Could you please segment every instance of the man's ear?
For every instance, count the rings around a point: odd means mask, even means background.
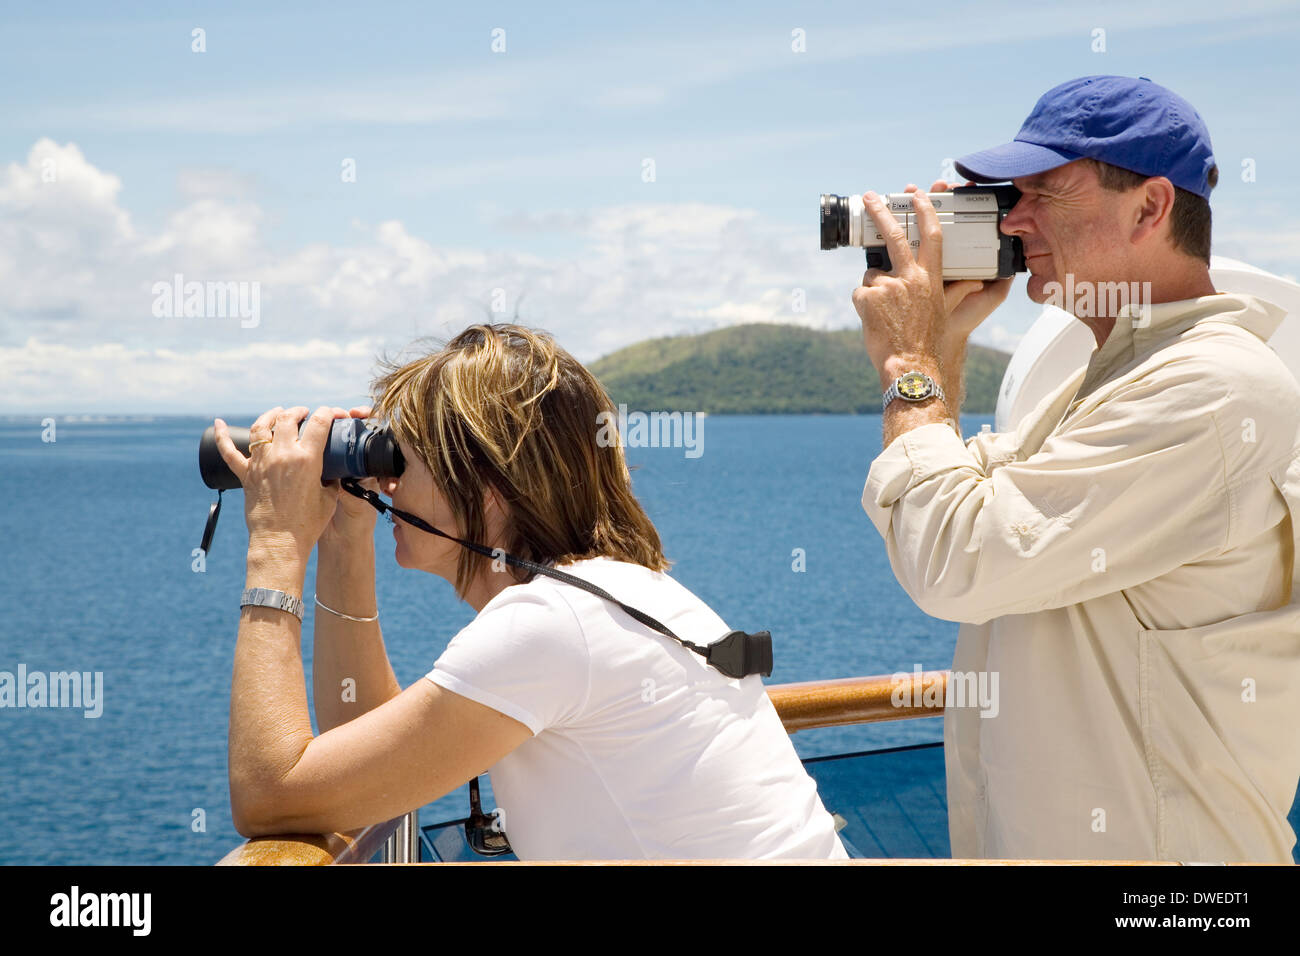
[[[1174,185],[1166,177],[1152,177],[1138,187],[1138,201],[1131,239],[1135,244],[1143,242],[1151,236],[1159,233],[1170,220],[1176,195]]]

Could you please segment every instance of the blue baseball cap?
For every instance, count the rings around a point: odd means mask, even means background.
[[[1165,176],[1176,186],[1208,200],[1211,189],[1208,176],[1215,165],[1208,129],[1199,114],[1185,99],[1144,77],[1097,75],[1070,80],[1050,90],[1038,100],[1013,142],[961,157],[953,164],[961,175],[974,182],[999,182],[1032,175],[1087,157],[1147,176]]]

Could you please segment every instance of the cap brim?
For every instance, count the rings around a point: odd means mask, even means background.
[[[954,165],[959,174],[974,182],[1000,182],[1037,174],[1081,158],[1082,154],[1051,148],[1017,140],[998,147],[966,155],[954,161]]]

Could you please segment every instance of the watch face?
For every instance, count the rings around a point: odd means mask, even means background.
[[[921,400],[933,394],[933,386],[930,378],[920,371],[909,371],[899,378],[897,384],[898,393],[907,400]]]

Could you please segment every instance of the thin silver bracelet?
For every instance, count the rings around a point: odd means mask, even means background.
[[[372,617],[354,617],[334,610],[325,605],[316,596],[315,603],[322,608],[330,613],[347,620],[358,622],[372,622],[378,620],[378,614]]]

